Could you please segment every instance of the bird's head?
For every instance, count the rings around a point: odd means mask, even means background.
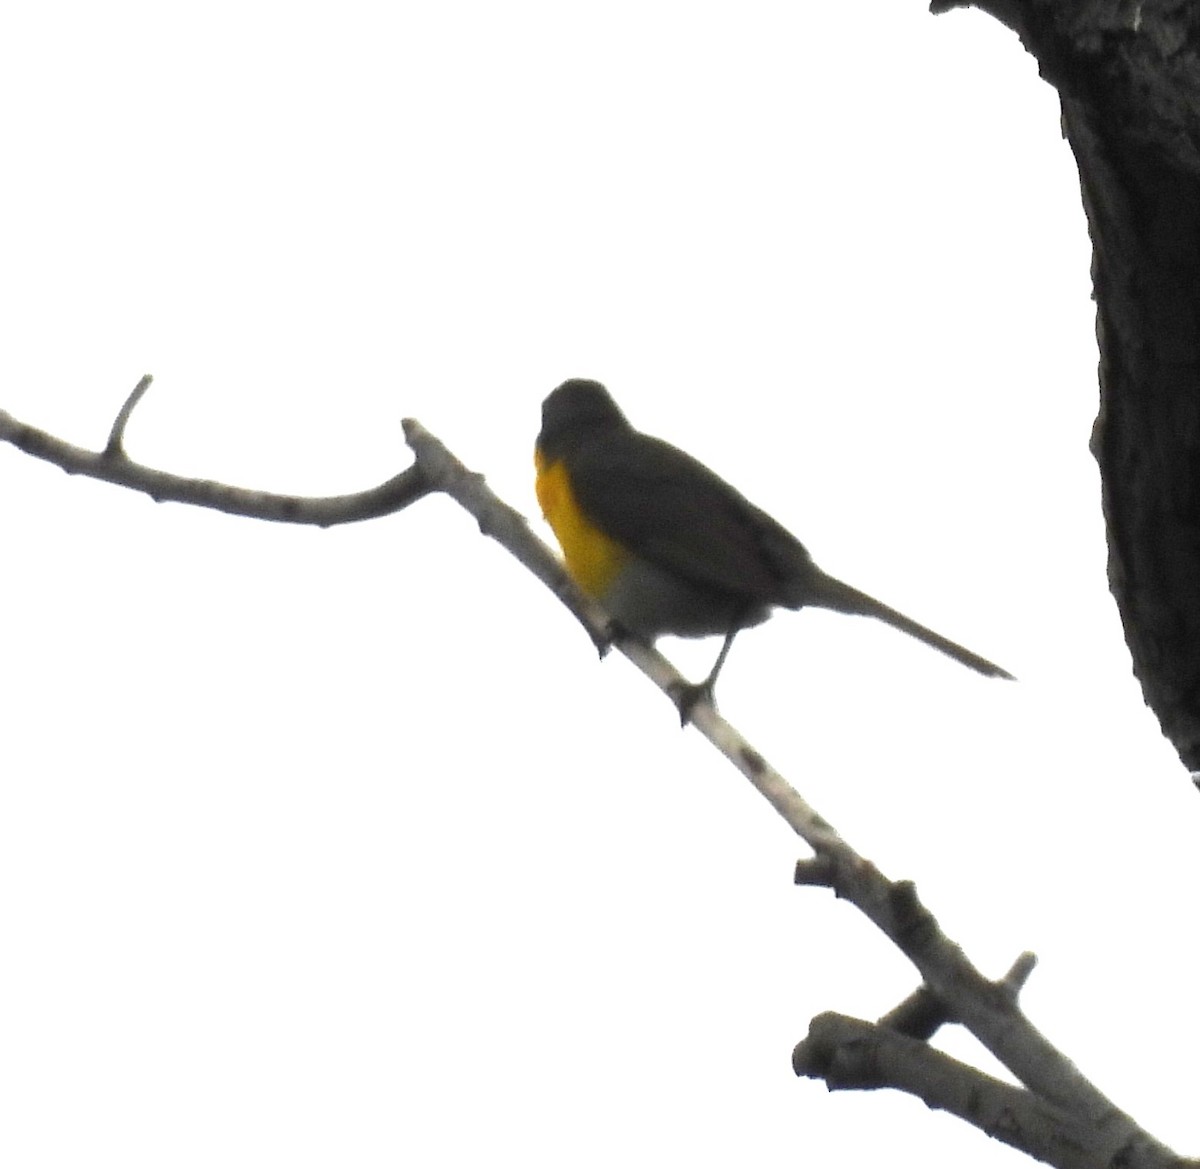
[[[542,409],[542,425],[537,442],[538,449],[546,460],[553,462],[569,447],[613,428],[629,428],[629,423],[605,387],[597,381],[582,379],[570,379],[557,387],[544,401]]]

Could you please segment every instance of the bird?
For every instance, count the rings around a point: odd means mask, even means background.
[[[715,702],[715,684],[738,632],[764,622],[775,609],[821,608],[878,619],[930,646],[984,676],[1012,679],[1006,670],[819,568],[798,538],[697,459],[669,443],[635,429],[605,387],[597,381],[577,378],[564,381],[543,401],[541,428],[535,443],[535,488],[540,507],[561,546],[566,571],[583,592],[599,602],[621,632],[651,643],[664,634],[692,638],[720,635],[724,640],[713,667],[702,682],[682,687],[676,697],[684,725],[702,697]]]

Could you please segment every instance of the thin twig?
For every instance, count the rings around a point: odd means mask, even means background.
[[[1004,987],[1012,994],[1014,998],[1018,996],[1037,966],[1038,960],[1036,955],[1030,951],[1024,951],[1015,961],[1012,967],[1000,981],[1000,985]]]
[[[150,387],[153,380],[152,375],[146,374],[138,382],[122,406],[115,419],[103,453],[107,458],[126,458],[123,446],[125,430],[132,412]]]

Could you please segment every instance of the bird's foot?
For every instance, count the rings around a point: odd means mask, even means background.
[[[601,660],[605,657],[613,646],[617,644],[630,635],[628,631],[617,621],[610,619],[599,632],[589,630]]]
[[[713,686],[711,680],[706,680],[700,683],[677,682],[669,685],[668,692],[679,713],[681,727],[686,727],[691,721],[696,706],[702,702],[707,702],[715,711],[716,706]]]

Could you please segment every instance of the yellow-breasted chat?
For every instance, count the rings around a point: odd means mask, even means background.
[[[693,457],[666,442],[634,429],[603,385],[594,381],[572,378],[555,389],[543,402],[542,425],[535,447],[536,490],[539,503],[562,548],[567,571],[584,592],[600,602],[622,629],[651,642],[664,633],[693,638],[720,634],[725,640],[707,679],[680,700],[684,720],[701,694],[710,696],[737,631],[764,622],[776,606],[792,609],[811,606],[876,618],[929,645],[981,674],[1011,679],[1006,670],[817,568],[804,546],[782,526]]]

